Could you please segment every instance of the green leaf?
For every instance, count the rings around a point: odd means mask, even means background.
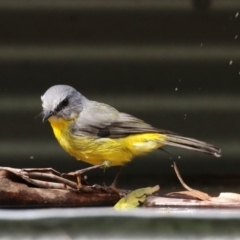
[[[115,204],[114,208],[118,210],[125,210],[135,208],[139,206],[140,204],[144,203],[145,199],[146,199],[147,195],[150,195],[159,190],[161,188],[157,185],[153,187],[141,188],[133,191],[126,196],[122,198]]]

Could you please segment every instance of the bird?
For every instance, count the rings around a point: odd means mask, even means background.
[[[142,120],[127,113],[121,112],[115,108],[107,104],[89,100],[73,87],[66,85],[54,85],[48,89],[41,97],[42,105],[42,122],[49,121],[55,136],[62,148],[72,156],[77,159],[95,166],[101,166],[103,165],[107,167],[118,166],[122,167],[136,157],[142,155],[146,154],[167,145],[188,149],[212,155],[216,157],[221,157],[221,150],[213,145],[205,142],[183,136],[170,131],[164,130],[154,127]],[[115,186],[120,170],[112,185]]]

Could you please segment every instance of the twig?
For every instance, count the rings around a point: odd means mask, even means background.
[[[54,175],[47,173],[32,172],[28,172],[28,177],[31,178],[45,178],[57,181],[57,182],[62,183],[66,186],[70,186],[70,187],[75,189],[77,188],[77,184],[74,182],[62,177]]]

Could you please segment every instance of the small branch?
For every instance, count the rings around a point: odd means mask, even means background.
[[[65,178],[54,175],[47,173],[31,172],[29,172],[28,175],[29,178],[44,178],[53,180],[57,182],[62,183],[65,187],[63,188],[66,188],[68,186],[74,189],[78,188],[77,187],[77,184],[72,181],[69,180]],[[51,186],[50,187],[51,189]]]

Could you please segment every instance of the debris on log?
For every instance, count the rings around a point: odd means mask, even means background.
[[[236,193],[220,193],[218,197],[213,197],[201,191],[190,188],[183,180],[181,176],[175,163],[174,162],[173,167],[178,178],[183,187],[187,190],[185,191],[175,192],[169,193],[164,196],[148,196],[144,204],[146,208],[147,207],[173,207],[182,208],[180,207],[189,208],[240,208],[240,194]]]

